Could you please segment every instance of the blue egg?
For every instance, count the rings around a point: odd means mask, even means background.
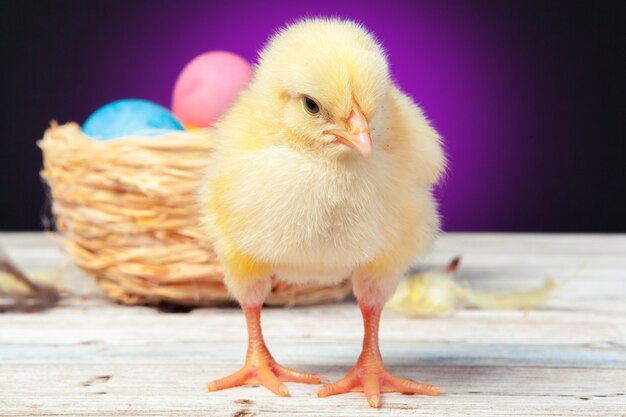
[[[169,110],[159,105],[146,100],[138,99],[123,99],[106,104],[94,112],[85,122],[82,128],[84,133],[91,137],[102,140],[134,135],[147,136],[156,136],[166,134],[171,131],[181,131],[185,129]]]

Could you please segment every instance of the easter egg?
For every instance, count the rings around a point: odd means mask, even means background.
[[[243,58],[233,53],[222,51],[213,51],[200,55],[187,64],[180,74],[175,84],[172,101],[172,109],[175,115],[186,125],[191,125],[197,127],[208,127],[225,112],[234,102],[237,96],[250,80],[253,72],[250,64]]]
[[[84,133],[88,136],[102,140],[132,135],[151,136],[163,135],[173,130],[177,131],[184,130],[183,126],[169,110],[159,105],[149,101],[140,99],[123,99],[106,104],[94,112],[85,122],[82,127]]]

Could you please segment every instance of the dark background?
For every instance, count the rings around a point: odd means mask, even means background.
[[[47,213],[44,188],[38,176],[42,158],[35,144],[51,120],[82,122],[96,107],[118,98],[141,97],[168,106],[173,85],[179,70],[195,55],[213,49],[229,49],[252,61],[269,34],[286,22],[308,15],[333,15],[358,19],[375,32],[388,49],[395,80],[420,103],[444,138],[452,169],[438,190],[446,231],[515,231],[626,232],[626,72],[624,55],[626,48],[626,16],[623,2],[525,1],[409,1],[283,2],[137,1],[0,1],[1,128],[0,133],[0,230],[39,230]]]

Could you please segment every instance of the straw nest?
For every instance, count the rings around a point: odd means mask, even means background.
[[[207,131],[179,132],[159,137],[128,137],[101,142],[85,137],[76,123],[59,126],[53,123],[38,144],[44,155],[44,168],[41,175],[49,183],[52,199],[52,212],[68,253],[77,265],[94,277],[101,288],[108,296],[127,304],[154,304],[165,302],[186,305],[212,305],[226,303],[230,298],[223,283],[223,273],[209,241],[199,229],[196,193],[203,171],[210,162],[211,142]],[[341,300],[350,292],[349,280],[335,286],[291,286],[274,279],[267,305],[302,305]]]

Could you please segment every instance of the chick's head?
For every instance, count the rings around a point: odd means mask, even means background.
[[[255,79],[251,88],[255,90],[257,100],[266,101],[266,106],[261,105],[260,111],[278,106],[280,110],[275,116],[284,134],[284,140],[291,146],[306,152],[313,152],[331,157],[340,155],[367,156],[372,152],[372,133],[383,118],[381,110],[389,93],[391,84],[386,56],[381,46],[372,35],[357,23],[332,19],[313,19],[302,21],[287,27],[276,34],[261,53]]]

